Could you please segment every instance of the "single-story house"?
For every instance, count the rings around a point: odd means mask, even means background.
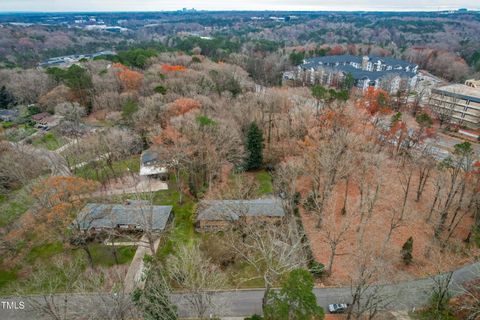
[[[161,161],[159,153],[156,150],[149,149],[142,152],[140,164],[140,176],[144,176],[154,178],[159,178],[165,180],[168,176],[168,170],[165,165],[163,161]]]
[[[285,211],[281,200],[277,198],[270,198],[266,199],[246,200],[205,200],[200,203],[197,210],[196,224],[197,230],[201,231],[218,230],[223,230],[233,223],[241,221],[247,223],[251,223],[261,221],[263,222],[276,223],[281,221],[285,215]]]
[[[19,116],[19,110],[15,109],[0,109],[0,120],[3,121],[8,122],[12,122],[16,120]]]
[[[49,115],[41,118],[42,119],[36,120],[36,125],[34,125],[38,128],[48,130],[57,126],[58,126],[63,116],[51,115],[47,114]]]
[[[78,228],[83,231],[94,231],[111,230],[115,229],[120,230],[135,230],[139,231],[150,230],[159,232],[164,231],[171,217],[172,210],[172,206],[155,206],[144,202],[132,201],[125,204],[109,204],[89,203],[81,210],[72,226],[74,228]]]
[[[46,118],[52,116],[49,113],[43,112],[41,113],[39,113],[34,115],[33,114],[31,118],[36,122],[39,122]]]

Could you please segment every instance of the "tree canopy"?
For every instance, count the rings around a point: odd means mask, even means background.
[[[291,272],[283,284],[280,291],[271,293],[266,307],[264,310],[264,318],[267,320],[308,320],[315,319],[319,320],[324,318],[324,311],[317,303],[316,298],[313,292],[314,282],[313,276],[307,271],[302,269],[296,269]]]

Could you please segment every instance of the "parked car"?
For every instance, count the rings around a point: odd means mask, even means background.
[[[338,314],[345,313],[350,305],[346,304],[341,303],[343,304],[329,304],[328,307],[329,312],[333,314]]]

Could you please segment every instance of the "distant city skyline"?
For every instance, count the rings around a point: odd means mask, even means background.
[[[172,11],[184,8],[194,8],[198,10],[264,10],[287,11],[430,11],[449,10],[461,8],[467,8],[471,10],[480,10],[480,3],[473,5],[472,1],[456,0],[419,0],[415,1],[395,0],[356,0],[334,1],[304,0],[267,0],[245,1],[233,0],[229,1],[221,0],[180,0],[176,1],[156,0],[80,0],[0,0],[0,12],[10,12],[14,11],[29,12],[84,12],[107,11]]]

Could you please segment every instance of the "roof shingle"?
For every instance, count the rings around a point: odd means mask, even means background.
[[[172,206],[158,206],[146,205],[140,202],[132,202],[128,205],[114,204],[106,204],[90,203],[85,206],[78,215],[75,224],[82,230],[87,230],[93,228],[108,228],[106,229],[116,228],[123,225],[134,226],[140,229],[150,228],[152,230],[164,230],[171,214]]]

